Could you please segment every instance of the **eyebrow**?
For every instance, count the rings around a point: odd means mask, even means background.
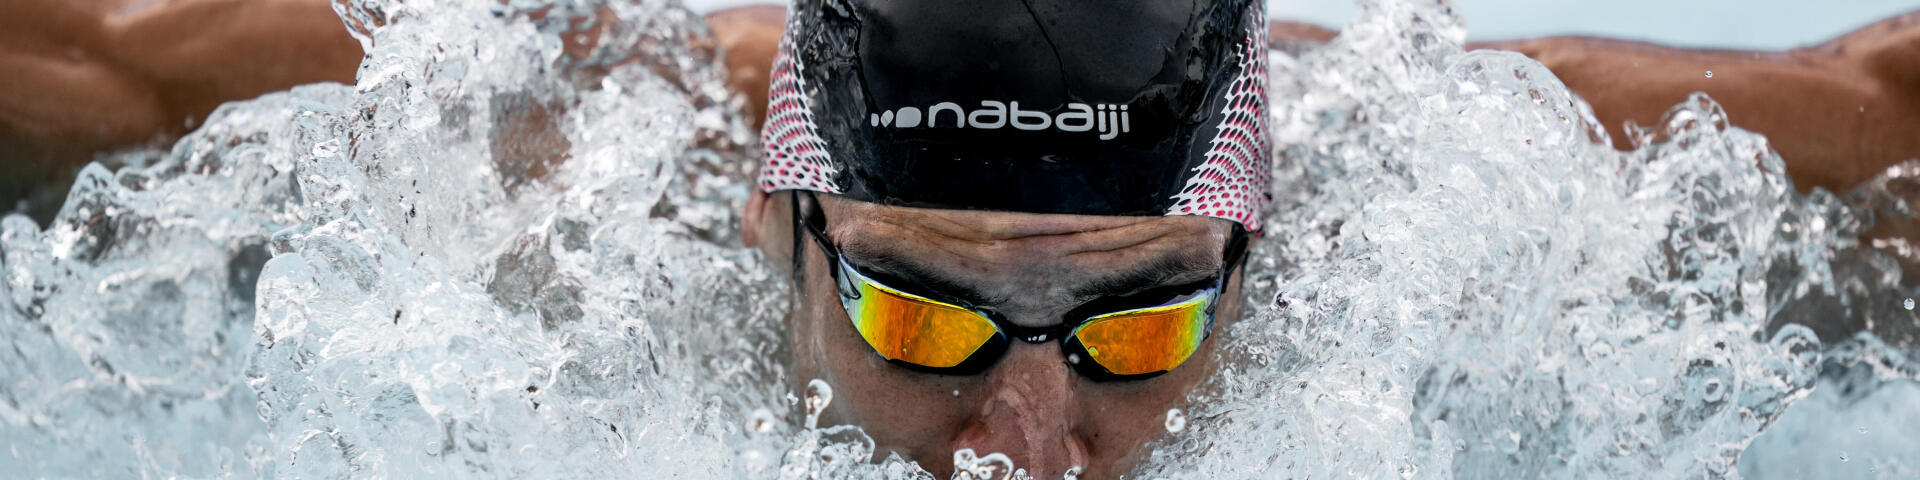
[[[884,282],[896,288],[907,287],[909,292],[936,299],[952,299],[975,306],[999,305],[1009,300],[1003,296],[991,296],[971,286],[962,278],[904,258],[881,254],[861,254],[854,257],[859,260],[850,262],[879,274]]]
[[[1112,296],[1125,296],[1139,293],[1154,288],[1179,285],[1193,282],[1168,283],[1173,279],[1180,279],[1212,273],[1219,269],[1193,261],[1189,256],[1167,256],[1115,273],[1094,278],[1073,290],[1072,295],[1079,297]]]

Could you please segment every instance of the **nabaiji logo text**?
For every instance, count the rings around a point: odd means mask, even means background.
[[[1018,102],[1004,102],[987,100],[980,102],[980,107],[970,111],[953,102],[938,103],[924,110],[911,106],[870,114],[870,126],[901,129],[912,128],[968,128],[990,130],[1008,127],[1028,131],[1053,129],[1065,132],[1097,132],[1100,140],[1109,140],[1130,131],[1130,116],[1126,105],[1067,103],[1059,114],[1030,110],[1022,110]]]

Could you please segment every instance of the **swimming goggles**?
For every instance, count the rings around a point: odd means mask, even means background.
[[[1028,327],[1014,324],[997,312],[929,292],[910,292],[894,286],[913,282],[884,282],[847,262],[826,234],[824,213],[810,191],[795,194],[796,229],[804,229],[825,251],[842,305],[858,333],[875,352],[889,362],[912,370],[945,375],[974,375],[989,369],[1007,351],[1012,338],[1035,344],[1059,340],[1068,364],[1089,379],[1105,381],[1146,379],[1163,374],[1184,363],[1210,334],[1223,285],[1246,250],[1246,231],[1237,225],[1227,246],[1220,275],[1196,284],[1162,288],[1118,302],[1113,299],[1096,300],[1069,312],[1062,323],[1044,327]],[[1098,312],[1120,304],[1122,309]],[[808,200],[805,209],[799,205],[802,198]]]

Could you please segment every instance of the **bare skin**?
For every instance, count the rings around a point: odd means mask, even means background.
[[[1766,134],[1785,161],[1789,174],[1803,191],[1816,186],[1842,193],[1901,161],[1920,157],[1920,98],[1920,11],[1886,20],[1817,46],[1777,52],[1679,50],[1636,43],[1594,38],[1557,38],[1484,44],[1478,47],[1519,51],[1542,62],[1591,105],[1620,147],[1627,146],[1621,127],[1628,119],[1642,126],[1656,125],[1663,111],[1692,92],[1704,91],[1724,106],[1733,125]]]
[[[0,76],[10,84],[0,96],[0,153],[7,170],[52,168],[91,160],[92,153],[176,136],[190,130],[219,104],[313,82],[352,82],[362,55],[359,44],[349,36],[327,2],[308,0],[182,0],[160,3],[129,0],[12,0],[0,6]]]
[[[220,103],[314,81],[351,81],[361,53],[323,0],[184,0],[147,5],[123,0],[22,0],[0,5],[0,75],[21,88],[0,89],[0,169],[10,177],[72,168],[94,152],[175,137]],[[1081,478],[1113,478],[1139,460],[1139,446],[1159,435],[1163,414],[1213,371],[1212,354],[1220,338],[1207,340],[1190,363],[1154,380],[1120,383],[1090,383],[1065,366],[1057,345],[1018,344],[989,372],[973,377],[945,377],[910,372],[885,364],[858,338],[831,290],[822,250],[806,241],[799,301],[793,314],[796,378],[827,378],[838,394],[825,422],[862,424],[884,451],[899,451],[944,477],[958,448],[1005,453],[1040,478],[1056,478],[1072,465],[1088,467]],[[1722,102],[1737,124],[1769,135],[1799,186],[1844,190],[1894,163],[1920,154],[1920,60],[1920,27],[1910,13],[1816,47],[1776,53],[1690,51],[1598,39],[1560,38],[1472,45],[1520,51],[1542,61],[1593,106],[1618,140],[1624,119],[1648,126],[1691,91],[1704,90]],[[821,195],[831,234],[852,261],[914,261],[1004,299],[998,308],[1025,325],[1051,324],[1086,297],[1070,293],[1106,273],[1169,256],[1183,258],[1196,267],[1162,280],[1179,284],[1217,268],[1228,223],[1197,217],[1131,218],[924,210],[874,205]],[[760,120],[771,59],[783,25],[784,9],[765,5],[718,12],[707,18],[731,72],[730,87],[751,98],[751,119]],[[755,192],[748,202],[742,237],[777,265],[793,265],[790,195]],[[1277,43],[1308,45],[1332,38],[1333,31],[1281,21],[1272,30]],[[1239,305],[1228,303],[1220,314],[1231,320]]]
[[[352,82],[361,57],[360,49],[325,0],[180,0],[161,2],[130,0],[11,0],[0,2],[0,89],[0,212],[15,210],[15,202],[30,197],[29,214],[44,220],[57,209],[74,172],[98,152],[166,142],[193,129],[219,104],[314,82]]]

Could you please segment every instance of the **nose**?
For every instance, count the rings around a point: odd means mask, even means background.
[[[1004,453],[1017,468],[1023,468],[1036,479],[1059,479],[1071,467],[1085,465],[1088,456],[1085,443],[1075,431],[1075,419],[1078,407],[1074,399],[1072,373],[1053,344],[1016,344],[987,375],[985,395],[979,396],[980,402],[966,426],[952,442],[953,450],[971,449],[981,458],[993,453]]]

